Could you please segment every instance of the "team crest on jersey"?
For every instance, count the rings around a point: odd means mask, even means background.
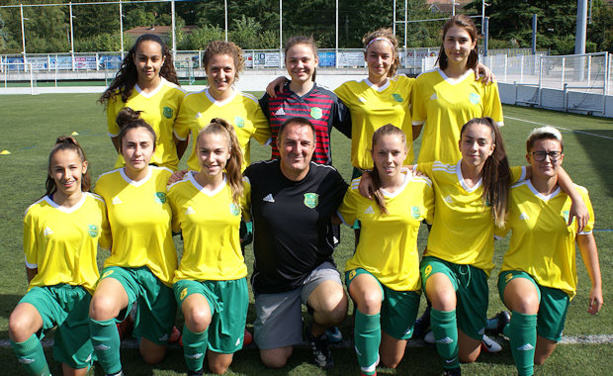
[[[88,233],[90,237],[95,238],[99,233],[99,229],[97,225],[95,225],[91,224],[93,225],[88,225]]]
[[[168,119],[171,119],[173,116],[173,109],[167,106],[164,106],[163,109],[163,116]]]
[[[401,103],[403,101],[403,97],[399,94],[395,93],[393,94],[392,95],[392,96],[394,100],[395,101]]]
[[[242,128],[245,126],[245,122],[244,119],[238,116],[236,116],[235,119],[235,123],[237,127]]]
[[[188,290],[187,286],[186,288],[183,289],[180,294],[180,300],[182,300],[186,297]]]
[[[323,114],[323,113],[322,109],[317,107],[313,107],[310,112],[310,116],[314,119],[318,120],[322,118]]]
[[[156,191],[155,196],[156,201],[160,203],[161,204],[165,204],[167,200],[166,194],[163,192],[157,192]]]
[[[565,210],[562,212],[563,218],[564,218],[566,223],[568,223],[569,217],[569,210]]]
[[[481,99],[480,95],[475,93],[470,93],[469,96],[469,100],[472,104],[476,105],[480,103]]]
[[[412,206],[411,209],[411,214],[412,218],[417,219],[420,217],[420,208],[417,206]]]
[[[240,209],[233,203],[231,203],[230,206],[230,212],[233,214],[231,215],[238,216],[240,213]]]
[[[315,193],[305,193],[304,196],[304,204],[309,208],[313,209],[318,206],[319,200],[319,195]]]

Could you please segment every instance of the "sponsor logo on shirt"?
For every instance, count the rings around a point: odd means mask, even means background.
[[[49,227],[46,227],[44,231],[44,235],[47,236],[48,236],[54,233]]]
[[[309,208],[313,209],[318,206],[319,200],[319,195],[316,193],[305,193],[304,196],[304,204]]]
[[[372,206],[369,206],[364,212],[364,214],[374,214],[374,210],[373,210]]]
[[[403,97],[399,94],[395,93],[393,94],[392,95],[392,96],[394,100],[395,101],[401,103],[403,101]]]
[[[449,203],[453,203],[453,200],[450,195],[449,195],[445,197],[444,200],[445,202]]]
[[[436,93],[433,93],[431,97],[430,96],[430,100],[437,100],[438,98]]]
[[[525,213],[521,213],[519,217],[520,220],[528,220],[529,218],[529,216]]]
[[[203,115],[199,112],[197,112],[195,116],[195,119],[198,119],[203,117]]]
[[[361,97],[359,97],[358,100],[363,103],[366,103],[367,101],[365,98]]]
[[[474,93],[470,93],[469,96],[469,100],[472,104],[476,105],[480,103],[481,102],[481,98],[479,94]]]
[[[240,211],[239,207],[238,207],[233,203],[231,203],[230,206],[230,211],[232,215],[236,216],[240,215]]]
[[[155,195],[155,200],[161,204],[162,204],[166,203],[167,199],[166,194],[163,192],[156,192]]]
[[[188,215],[190,215],[195,214],[195,210],[190,206],[185,210],[185,214]]]
[[[270,194],[266,195],[263,199],[264,202],[274,203],[275,201],[272,195],[273,194]]]
[[[112,200],[113,205],[117,205],[122,203],[122,201],[118,198],[120,197],[115,196]]]
[[[171,119],[173,116],[173,109],[167,106],[164,106],[163,109],[163,116],[168,119]]]
[[[238,116],[236,116],[235,119],[235,123],[237,127],[242,128],[245,126],[245,120],[242,118]]]
[[[323,110],[317,107],[312,107],[314,108],[311,108],[310,114],[313,119],[321,119],[323,115]]]
[[[88,225],[88,233],[90,237],[95,238],[99,233],[99,229],[97,225],[91,224],[93,225]]]
[[[281,108],[275,112],[275,115],[278,116],[282,116],[286,115],[286,114],[283,108]]]

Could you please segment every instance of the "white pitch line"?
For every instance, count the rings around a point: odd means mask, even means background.
[[[542,126],[550,126],[566,131],[579,134],[587,135],[600,138],[611,140],[613,140],[613,137],[607,136],[602,135],[589,132],[584,132],[584,131],[568,129],[553,125],[537,122],[512,117],[508,116],[504,116],[505,119],[509,119],[518,121],[531,124]]]
[[[567,336],[563,336],[558,344],[565,345],[594,344],[608,344],[613,343],[613,335],[609,334],[603,334],[599,335],[589,335]],[[137,340],[131,339],[122,341],[122,348],[134,349],[139,347],[138,346]],[[426,345],[422,339],[408,341],[409,347],[425,347]],[[349,340],[343,340],[342,344],[334,345],[332,347],[349,348],[353,346]],[[0,342],[0,348],[10,348],[10,343],[8,339],[2,339]],[[47,348],[53,345],[53,340],[43,339],[42,342],[43,347]],[[492,337],[490,338],[501,344],[507,341],[501,337]],[[178,344],[171,344],[170,347],[180,348]],[[303,346],[307,346],[308,344],[304,342]],[[251,345],[247,347],[250,348],[255,345]]]

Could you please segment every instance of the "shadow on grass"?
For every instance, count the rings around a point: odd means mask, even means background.
[[[583,148],[590,160],[592,164],[598,172],[598,178],[602,180],[602,185],[606,187],[608,196],[613,198],[613,161],[611,158],[611,151],[613,148],[613,130],[587,130],[575,131],[576,138]],[[565,163],[572,164],[573,156],[566,156]],[[603,138],[595,137],[594,135],[604,136],[608,138]],[[588,186],[588,190],[591,188]]]
[[[23,294],[20,295],[16,294],[0,294],[0,302],[2,302],[0,309],[0,315],[7,319],[18,303],[23,296]],[[8,338],[8,335],[0,337],[1,338]]]

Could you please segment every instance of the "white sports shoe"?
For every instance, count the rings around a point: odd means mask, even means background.
[[[501,351],[502,349],[501,345],[484,334],[482,339],[481,346],[483,351],[490,353],[496,353]]]

